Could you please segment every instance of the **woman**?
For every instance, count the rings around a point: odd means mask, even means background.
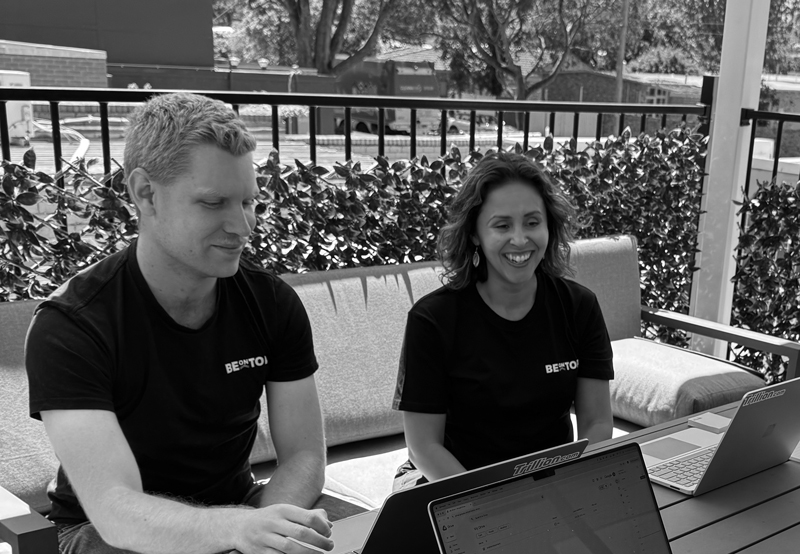
[[[470,173],[451,204],[448,223],[441,230],[437,249],[445,269],[445,286],[419,300],[409,312],[393,408],[404,411],[404,426],[410,461],[399,469],[394,488],[441,478],[574,440],[569,410],[574,403],[580,437],[595,441],[611,438],[612,422],[608,381],[613,378],[612,352],[601,310],[593,292],[563,276],[567,275],[573,208],[560,191],[534,162],[522,155],[502,152],[487,154]]]

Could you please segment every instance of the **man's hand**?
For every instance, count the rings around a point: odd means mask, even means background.
[[[242,518],[237,550],[243,554],[277,554],[312,554],[315,550],[305,545],[328,551],[333,548],[333,541],[329,538],[331,534],[331,525],[324,510],[308,510],[285,504],[278,504],[262,508],[248,511],[246,516]]]

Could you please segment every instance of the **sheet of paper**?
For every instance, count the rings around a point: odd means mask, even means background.
[[[0,520],[8,519],[14,517],[25,515],[30,513],[30,507],[24,502],[2,487],[0,487]]]

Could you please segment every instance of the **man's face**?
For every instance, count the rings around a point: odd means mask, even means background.
[[[240,255],[255,224],[255,198],[258,192],[252,154],[234,156],[212,145],[202,145],[194,148],[187,171],[168,184],[154,183],[154,213],[147,226],[147,238],[152,240],[161,266],[159,270],[194,282],[206,278],[219,278],[231,276],[238,270]]]

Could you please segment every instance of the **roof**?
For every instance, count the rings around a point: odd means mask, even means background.
[[[440,50],[429,44],[419,45],[403,45],[393,50],[376,55],[374,59],[383,60],[415,62],[419,63],[424,62],[430,62],[434,64],[434,69],[441,71],[448,71],[449,67]],[[531,71],[536,63],[536,58],[530,54],[520,53],[516,61],[521,67],[524,75]]]
[[[770,74],[766,75],[762,75],[762,83],[771,89],[782,91],[800,91],[800,75],[779,75]]]
[[[412,45],[406,45],[384,53],[375,55],[375,59],[385,61],[398,61],[422,63],[430,62],[434,65],[434,69],[440,71],[447,71],[449,68],[443,59],[441,51],[428,44],[418,46]]]

